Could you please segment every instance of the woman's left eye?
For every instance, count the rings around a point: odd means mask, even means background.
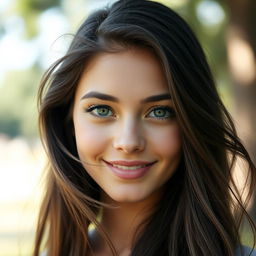
[[[152,118],[165,119],[171,118],[175,116],[175,114],[174,109],[173,109],[170,107],[157,107],[152,110],[151,110],[147,116],[148,117]]]

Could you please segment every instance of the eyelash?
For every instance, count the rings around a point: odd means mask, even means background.
[[[147,117],[154,118],[158,119],[163,120],[169,119],[175,117],[175,114],[174,109],[168,106],[156,106],[152,108],[151,109],[147,115]],[[92,113],[91,114],[96,117],[101,118],[115,117],[115,115],[113,113],[112,108],[107,105],[92,105],[87,108],[84,110],[88,113]],[[161,110],[165,111],[165,115],[167,111],[167,117],[166,115],[162,117],[150,116],[150,113],[154,111],[159,111],[157,110]],[[93,112],[94,110],[98,110],[101,109],[107,109],[108,112],[106,113],[112,112],[112,114],[110,115],[106,115],[106,116],[98,114]]]

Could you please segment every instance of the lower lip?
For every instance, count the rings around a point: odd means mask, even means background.
[[[108,166],[113,173],[120,178],[125,179],[137,179],[143,177],[149,170],[152,166],[154,164],[140,168],[132,170],[127,170],[121,169],[112,165],[108,163],[107,164]]]

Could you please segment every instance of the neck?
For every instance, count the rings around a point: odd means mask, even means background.
[[[120,203],[113,200],[107,195],[103,192],[101,201],[114,207],[105,207],[102,211],[102,216],[101,223],[112,242],[119,255],[130,255],[130,251],[137,234],[136,231],[140,231],[141,225],[153,212],[155,208],[155,206],[159,199],[159,195],[154,195],[148,200],[137,202],[124,202]],[[100,248],[106,252],[108,251],[108,246],[102,239],[98,237],[97,241],[97,248]],[[107,253],[103,254],[107,256]],[[128,253],[121,253],[126,252]]]

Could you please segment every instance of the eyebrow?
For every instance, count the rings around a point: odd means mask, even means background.
[[[117,102],[119,102],[118,98],[115,97],[110,95],[94,91],[92,91],[82,96],[80,100],[91,98],[97,98],[103,100]],[[158,101],[171,99],[171,95],[167,93],[163,94],[150,96],[142,100],[141,103],[157,102]]]
[[[167,93],[165,94],[163,94],[150,96],[146,98],[141,101],[143,103],[155,102],[163,100],[169,100],[171,99],[171,95]]]
[[[91,92],[90,92],[86,94],[83,96],[82,96],[81,100],[89,98],[98,98],[98,99],[110,101],[117,102],[119,101],[118,98],[115,97],[107,94],[100,93],[100,92],[93,91]]]

